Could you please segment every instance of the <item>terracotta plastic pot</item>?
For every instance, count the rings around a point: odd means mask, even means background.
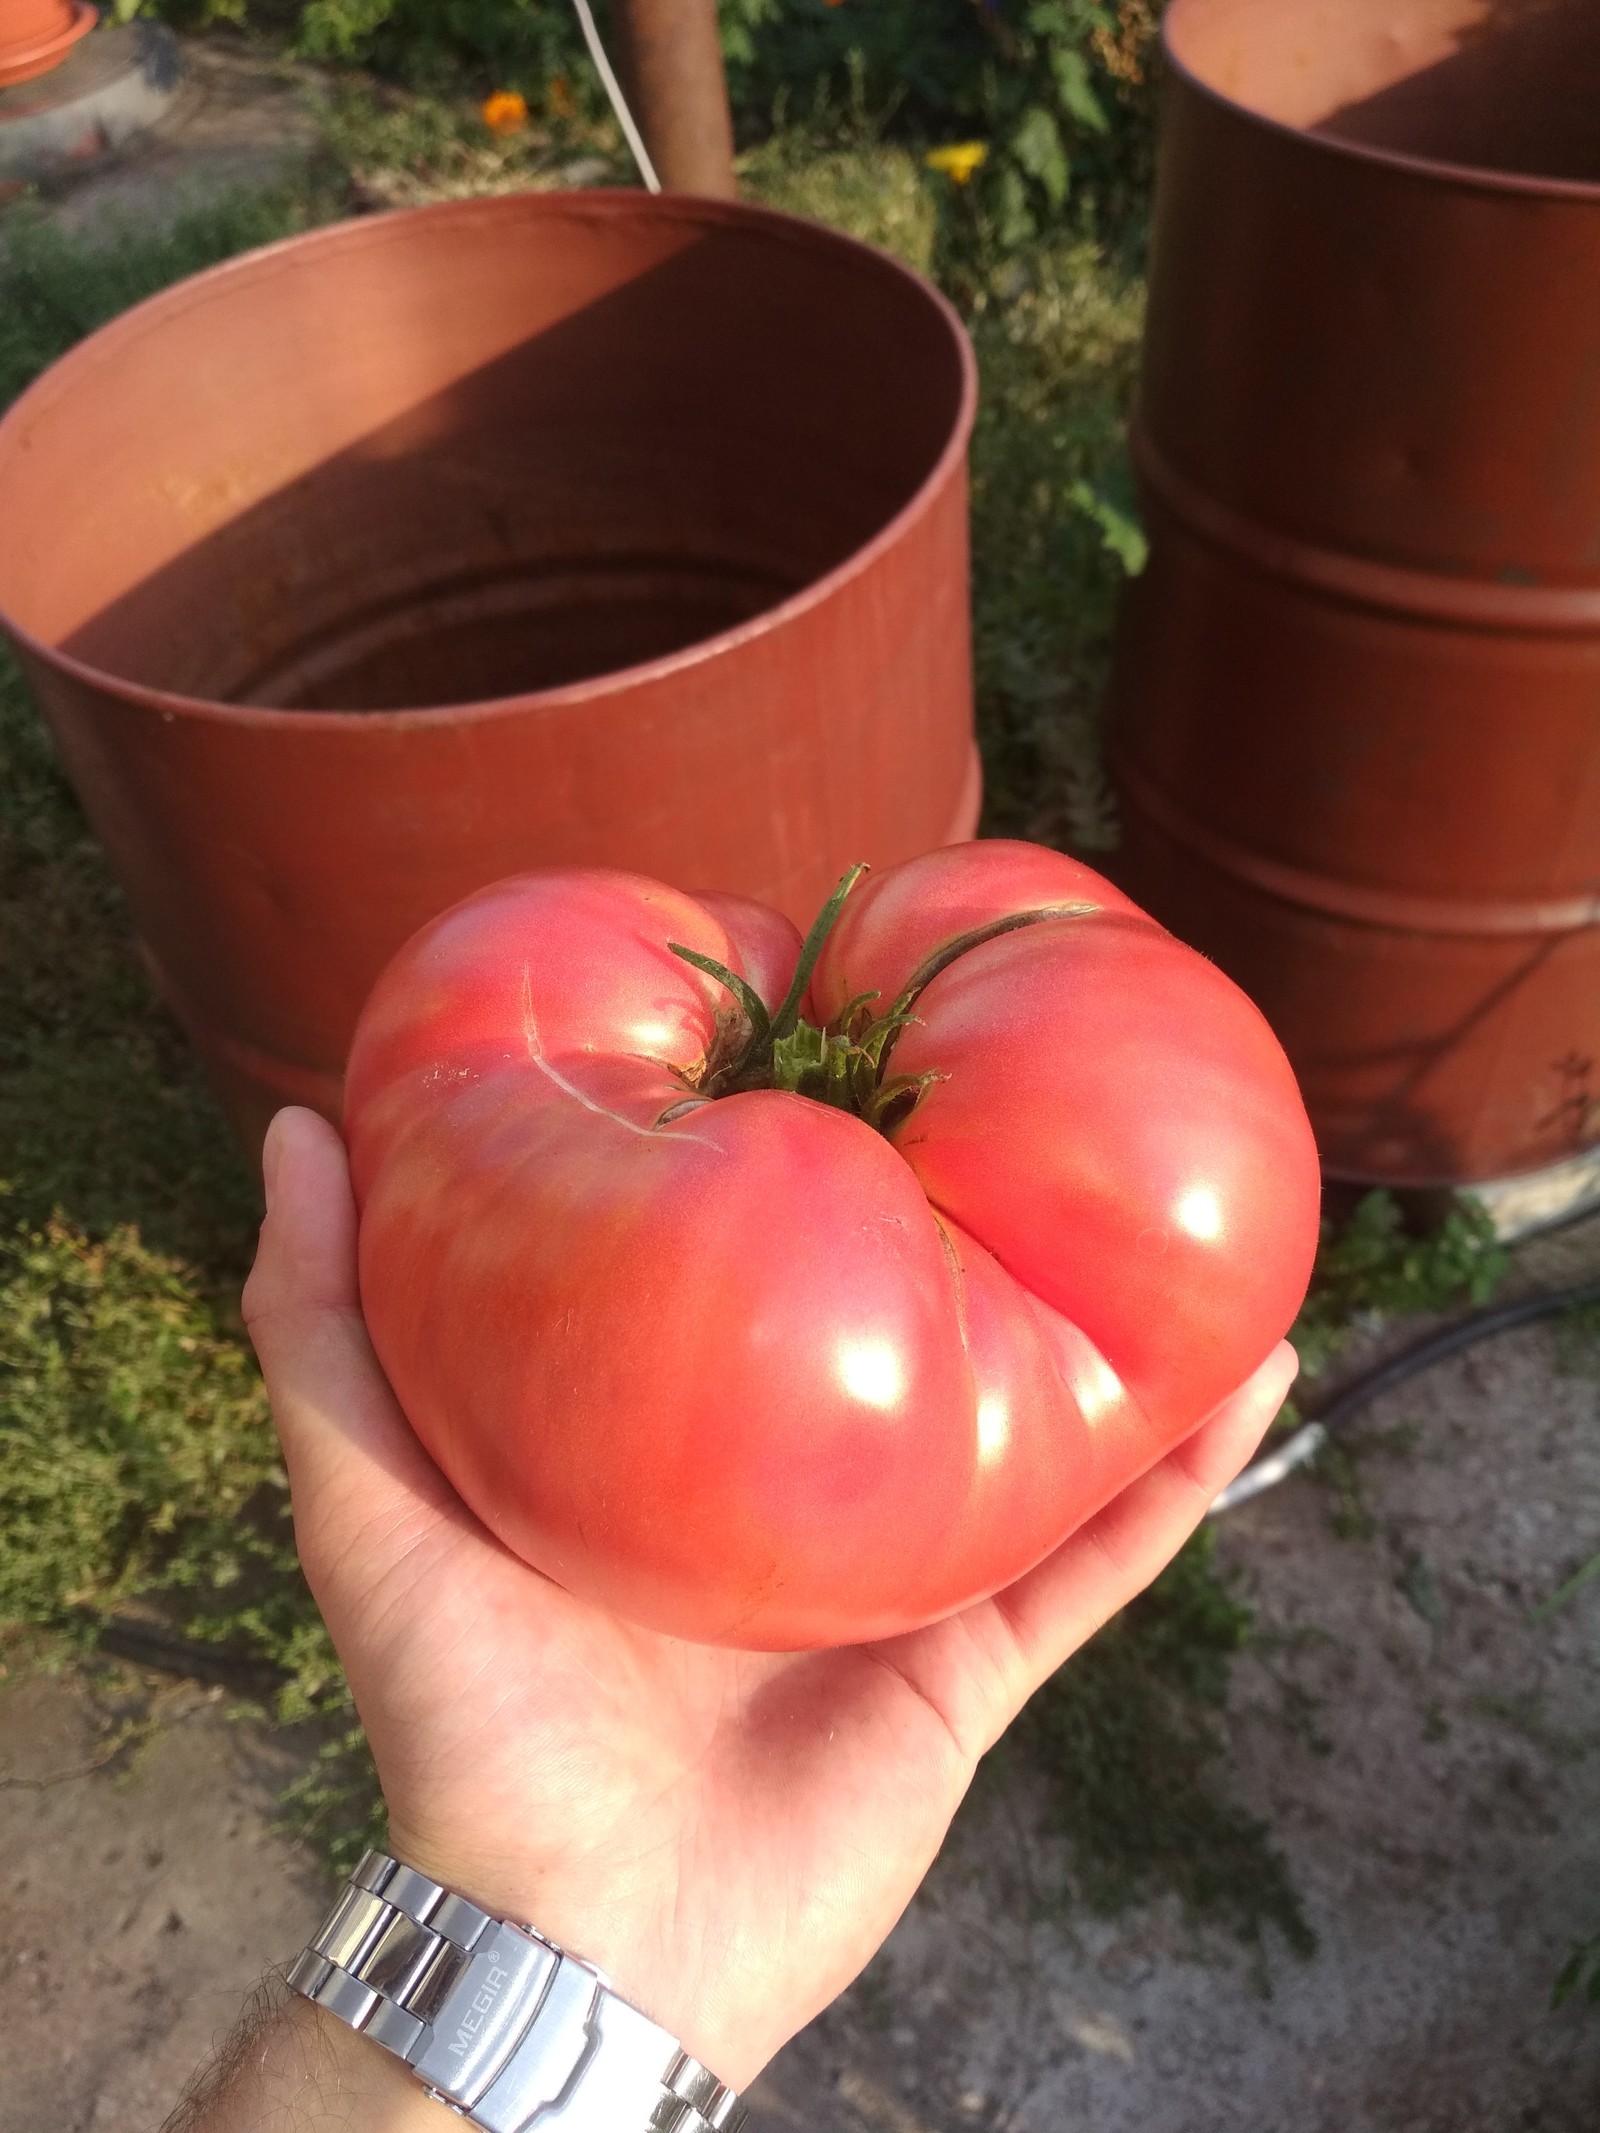
[[[86,0],[0,0],[0,88],[43,74],[61,62],[78,41],[96,26],[97,10]]]
[[[1114,754],[1126,808],[1129,890],[1232,973],[1262,1004],[1297,1067],[1330,1173],[1394,1185],[1451,1184],[1540,1168],[1600,1139],[1600,126],[1600,9],[1587,0],[1175,0],[1165,24],[1169,66],[1145,364],[1134,438],[1152,555],[1129,600],[1115,683]]]
[[[247,1141],[281,1100],[336,1109],[346,1043],[365,992],[391,952],[427,917],[485,882],[537,864],[606,864],[767,899],[807,922],[852,860],[886,863],[973,832],[980,798],[971,705],[965,476],[975,371],[959,322],[934,290],[889,259],[814,225],[727,203],[623,193],[510,196],[378,217],[296,239],[209,272],[128,313],[67,355],[0,422],[0,610],[87,811],[120,876],[159,985],[203,1054]]]

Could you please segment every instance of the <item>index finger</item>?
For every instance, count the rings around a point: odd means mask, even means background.
[[[1016,1706],[1161,1572],[1202,1521],[1213,1500],[1254,1455],[1299,1370],[1298,1356],[1288,1342],[1280,1342],[1246,1383],[1181,1444],[1086,1523],[1037,1568],[995,1598],[1019,1647],[1023,1675]]]

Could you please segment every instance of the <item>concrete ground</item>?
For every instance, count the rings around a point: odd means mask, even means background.
[[[1600,1345],[1539,1325],[1473,1351],[1394,1392],[1370,1411],[1353,1440],[1352,1485],[1301,1476],[1230,1517],[1222,1549],[1257,1606],[1261,1635],[1237,1667],[1226,1729],[1244,1799],[1273,1829],[1320,1940],[1310,1960],[1272,1947],[1265,1962],[1158,1904],[1103,1921],[1062,1909],[1057,1841],[1048,1834],[1035,1779],[1018,1767],[987,1776],[908,1915],[862,1981],[782,2054],[755,2092],[757,2133],[1384,2133],[1593,2133],[1600,2124],[1600,2012],[1550,2006],[1551,1984],[1572,1943],[1600,1928],[1600,1579],[1542,1622],[1531,1614],[1600,1544]],[[282,1739],[231,1719],[222,1694],[124,1666],[0,1685],[0,2133],[153,2133],[184,2078],[264,1968],[294,1955],[328,1898],[316,1864],[272,1825],[271,1800],[293,1767]],[[1600,1221],[1521,1252],[1515,1284],[1550,1287],[1600,1273]]]
[[[238,41],[183,40],[184,74],[169,110],[153,129],[91,168],[48,184],[43,202],[52,222],[79,235],[127,222],[166,220],[189,204],[225,191],[271,188],[300,174],[315,155],[321,141],[306,74]]]

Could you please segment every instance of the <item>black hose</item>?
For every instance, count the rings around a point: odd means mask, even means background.
[[[1591,1303],[1600,1303],[1600,1280],[1482,1310],[1437,1331],[1355,1377],[1318,1410],[1308,1414],[1302,1427],[1243,1471],[1215,1501],[1208,1516],[1216,1516],[1270,1489],[1317,1455],[1330,1436],[1376,1398],[1419,1373],[1477,1343],[1523,1325]]]

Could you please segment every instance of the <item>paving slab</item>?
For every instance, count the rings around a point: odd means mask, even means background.
[[[178,39],[183,69],[160,118],[99,161],[49,180],[42,187],[42,204],[51,221],[65,230],[90,236],[134,221],[156,226],[173,220],[187,208],[227,191],[269,190],[302,176],[322,150],[322,132],[316,109],[316,75],[243,39]]]

